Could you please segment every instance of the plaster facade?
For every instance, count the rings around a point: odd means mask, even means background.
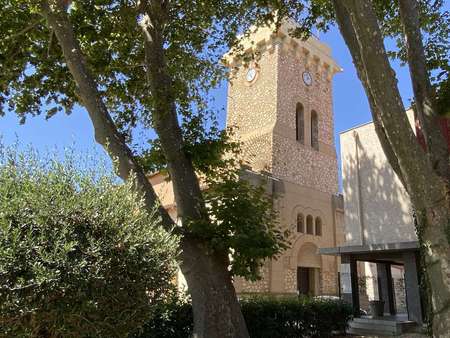
[[[369,123],[342,133],[340,137],[345,211],[345,237],[346,245],[363,245],[417,241],[409,196],[387,160],[380,143],[373,123]],[[412,111],[408,111],[408,115],[412,124],[413,118]]]

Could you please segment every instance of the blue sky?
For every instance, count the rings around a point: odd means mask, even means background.
[[[0,134],[7,145],[19,140],[21,145],[31,145],[41,151],[57,147],[59,150],[72,145],[80,152],[95,152],[107,156],[94,140],[94,132],[87,114],[83,109],[77,107],[69,117],[64,114],[58,114],[47,121],[41,116],[33,118],[29,117],[25,125],[19,125],[17,117],[11,112],[0,120]],[[337,29],[333,28],[330,32],[320,34],[319,39],[331,46],[333,56],[344,71],[334,76],[333,87],[335,123],[335,134],[338,156],[339,154],[339,133],[354,126],[371,120],[368,104],[361,84],[357,76],[346,46]],[[409,101],[412,96],[412,91],[410,83],[408,68],[400,66],[399,62],[393,61],[392,65],[396,72],[400,90],[405,106],[409,106]],[[219,87],[212,92],[216,107],[222,111],[219,121],[224,125],[227,87],[226,81]]]

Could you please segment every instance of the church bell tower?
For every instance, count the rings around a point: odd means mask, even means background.
[[[270,177],[267,191],[273,198],[273,204],[278,213],[280,226],[292,233],[291,246],[281,256],[265,262],[261,272],[263,276],[262,281],[250,282],[236,278],[235,285],[237,292],[259,292],[279,294],[334,295],[338,293],[338,279],[339,263],[336,257],[320,255],[319,248],[336,247],[341,233],[338,224],[342,218],[342,208],[336,208],[338,197],[338,173],[334,137],[334,128],[332,102],[332,77],[341,70],[331,56],[331,49],[314,37],[304,41],[291,37],[289,33],[296,25],[288,20],[275,33],[272,27],[260,28],[242,40],[243,49],[247,56],[257,55],[249,62],[242,62],[250,58],[235,55],[231,52],[224,57],[225,62],[230,68],[231,75],[228,88],[227,127],[233,127],[235,137],[241,142],[242,160],[250,167],[248,171],[257,177],[261,171]]]
[[[324,192],[336,193],[338,189],[336,156],[333,131],[332,92],[332,76],[341,69],[332,58],[330,48],[312,36],[306,41],[290,37],[289,31],[295,28],[295,24],[288,21],[281,26],[277,33],[270,27],[261,28],[241,42],[247,55],[257,55],[252,62],[243,63],[241,58],[228,53],[225,58],[227,65],[233,70],[228,92],[227,126],[233,127],[236,136],[242,143],[243,159],[255,171],[265,170],[271,173],[274,177],[317,189]]]

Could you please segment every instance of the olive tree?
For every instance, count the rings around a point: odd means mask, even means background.
[[[130,182],[119,183],[113,174],[105,174],[97,169],[80,171],[73,158],[60,162],[52,158],[38,159],[35,152],[15,153],[3,148],[0,164],[0,337],[127,337],[129,332],[136,331],[149,317],[153,309],[174,292],[173,279],[176,271],[177,239],[162,228],[160,218],[153,212],[148,212],[144,207],[142,196],[135,192]]]

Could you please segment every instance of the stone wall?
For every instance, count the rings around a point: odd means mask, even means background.
[[[241,159],[255,171],[258,172],[262,171],[266,171],[270,172],[272,169],[272,156],[270,151],[273,147],[272,133],[266,133],[259,135],[253,135],[249,138],[241,139],[242,144],[241,151]]]
[[[276,100],[277,92],[277,54],[274,49],[269,52],[266,52],[262,58],[258,60],[258,72],[256,80],[250,84],[246,80],[246,74],[248,67],[243,66],[239,67],[230,80],[228,88],[227,113],[227,127],[232,127],[237,138],[241,140],[248,139],[271,130],[275,124],[277,104]]]
[[[395,278],[393,279],[394,285],[395,301],[396,309],[397,313],[406,313],[406,300],[405,283],[404,278]]]
[[[297,293],[297,273],[296,269],[292,269],[287,267],[284,271],[284,284],[285,292],[288,293]]]
[[[228,104],[227,127],[234,127],[235,137],[242,142],[242,159],[256,171],[264,169],[272,172],[275,177],[324,192],[334,194],[338,192],[337,171],[337,164],[334,141],[334,128],[332,106],[332,83],[327,68],[323,68],[322,60],[297,54],[297,49],[286,48],[286,41],[275,39],[267,50],[263,51],[259,59],[249,65],[239,65],[230,82],[228,94]],[[305,145],[296,141],[295,113],[297,102],[303,103],[305,116]],[[319,151],[312,149],[310,139],[310,122],[312,109],[319,115]],[[250,83],[246,81],[246,73],[250,66],[257,69],[257,79]],[[313,78],[312,86],[307,86],[302,79],[302,74],[309,70]],[[270,133],[272,140],[268,139]]]
[[[255,281],[248,281],[242,277],[235,277],[234,281],[234,285],[237,293],[268,293],[270,290],[270,263],[268,260],[263,266],[260,271],[262,279]]]
[[[316,111],[319,116],[319,142],[323,145],[334,146],[334,128],[332,108],[332,85],[331,78],[327,78],[319,68],[319,59],[312,63],[306,58],[298,58],[294,51],[281,48],[279,54],[278,65],[279,69],[278,76],[278,114],[277,123],[294,131],[289,134],[295,140],[295,108],[298,101],[303,105],[305,117],[305,145],[310,147],[310,134],[311,126],[310,121],[311,115],[311,111]],[[309,86],[304,83],[302,77],[307,70],[312,76],[312,84]]]
[[[337,179],[337,163],[335,157],[316,151],[309,147],[298,145],[295,140],[290,139],[278,134],[274,134],[273,139],[273,174],[278,177],[302,186],[311,187],[319,191],[331,194],[337,193],[338,188]]]
[[[228,107],[227,126],[235,128],[235,138],[242,142],[242,159],[255,172],[266,170],[274,179],[274,206],[279,213],[281,228],[293,231],[290,248],[277,259],[270,262],[270,269],[265,264],[263,280],[255,282],[249,282],[237,277],[235,284],[238,292],[297,293],[297,266],[318,268],[316,290],[320,294],[337,294],[337,262],[335,258],[318,255],[318,248],[336,246],[336,228],[332,197],[338,190],[337,164],[334,140],[334,127],[332,105],[332,76],[337,67],[331,58],[329,49],[313,38],[305,42],[299,40],[291,41],[289,37],[268,32],[265,37],[264,29],[254,36],[255,41],[251,48],[256,48],[260,53],[258,59],[244,65],[237,60],[233,60],[235,67],[228,91]],[[296,220],[298,212],[322,218],[322,236],[296,233]],[[296,106],[299,101],[303,105],[305,117],[305,141],[302,145],[296,139]],[[319,151],[311,148],[311,110],[317,111],[319,119]],[[257,70],[256,80],[249,82],[245,79],[249,67]],[[309,71],[313,79],[311,86],[306,85],[302,78],[304,71]],[[304,253],[305,245],[315,249]]]
[[[294,49],[280,48],[278,64],[279,70],[278,74],[277,123],[274,131],[273,152],[274,159],[273,164],[274,175],[297,184],[308,187],[327,193],[334,194],[338,192],[337,173],[337,165],[333,133],[334,127],[332,105],[332,85],[331,78],[325,75],[318,59],[312,61],[305,57],[299,58]],[[301,103],[304,111],[305,137],[304,145],[296,141],[296,109],[297,103]],[[319,152],[311,147],[311,111],[316,111],[318,115],[319,127]],[[304,83],[302,77],[307,70],[312,76],[312,84],[309,86]]]
[[[331,269],[323,269],[320,274],[321,278],[321,294],[328,295],[337,295],[338,293],[338,288],[337,273],[335,270]]]

